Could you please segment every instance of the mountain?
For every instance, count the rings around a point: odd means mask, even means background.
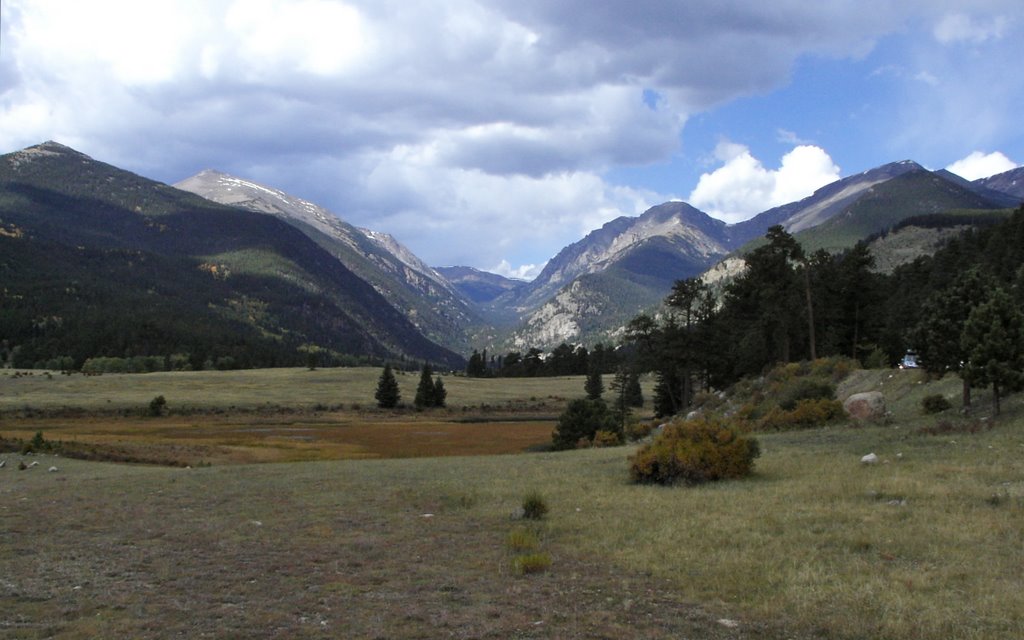
[[[388,234],[355,227],[320,206],[277,189],[212,170],[205,170],[174,185],[178,188],[194,193],[212,201],[278,217],[301,230],[357,275],[368,282],[426,336],[435,342],[460,352],[468,351],[470,330],[483,323],[478,314],[453,285]]]
[[[154,356],[199,367],[306,365],[306,352],[317,352],[322,362],[356,358],[425,360],[458,367],[462,357],[428,340],[375,290],[296,227],[274,217],[225,206],[97,161],[58,143],[49,142],[0,157],[0,296],[0,333],[8,360],[21,367],[57,359],[72,360],[79,368],[86,359],[100,357]]]
[[[675,280],[702,274],[726,254],[754,247],[772,225],[780,224],[796,237],[807,250],[826,249],[834,252],[854,245],[857,241],[883,232],[909,219],[938,214],[959,216],[941,224],[952,227],[973,224],[984,217],[978,212],[1014,206],[1018,201],[1010,196],[943,171],[932,173],[910,159],[885,165],[830,183],[802,200],[768,210],[747,221],[728,226],[683,203],[671,202],[653,208],[638,218],[618,218],[559,253],[534,283],[496,300],[513,307],[524,316],[521,325],[510,335],[509,344],[518,347],[556,344],[562,341],[608,339],[630,318],[661,303]],[[950,233],[902,233],[900,239],[889,244],[886,269],[932,248]],[[737,268],[734,263],[722,273],[734,273]]]
[[[1024,201],[1024,167],[1017,167],[1017,168],[986,178],[980,179],[973,182],[982,187],[1005,193],[1018,198],[1018,201]]]
[[[918,163],[908,160],[888,164],[833,182],[818,189],[811,195],[798,201],[766,210],[750,219],[733,225],[731,232],[734,247],[739,247],[752,240],[762,237],[771,226],[781,225],[789,232],[794,234],[818,225],[841,212],[872,188],[910,171],[924,170]]]
[[[638,217],[619,217],[564,249],[549,262],[537,279],[523,287],[498,298],[495,303],[515,308],[524,318],[523,324],[513,333],[510,342],[517,347],[554,344],[575,339],[608,339],[607,331],[663,299],[676,280],[699,275],[728,251],[731,243],[727,225],[682,202],[668,202],[650,209]]]
[[[825,222],[794,235],[808,252],[820,249],[835,251],[852,246],[859,240],[893,227],[905,220],[925,216],[961,211],[995,210],[1007,208],[1005,195],[993,191],[991,198],[975,186],[948,172],[931,172],[921,168],[916,168],[870,188]]]
[[[503,294],[516,290],[527,285],[526,281],[512,279],[496,274],[465,266],[451,266],[449,267],[438,267],[434,269],[449,282],[467,299],[474,303],[483,304],[491,302]]]

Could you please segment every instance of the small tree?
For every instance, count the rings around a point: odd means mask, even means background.
[[[433,388],[433,406],[444,408],[446,405],[447,392],[445,388],[441,377],[437,376],[434,381]]]
[[[625,401],[628,407],[641,407],[645,404],[642,390],[639,379],[639,375],[636,371],[631,371],[626,384],[625,393]]]
[[[1024,385],[1024,315],[1006,292],[997,287],[991,294],[988,301],[972,310],[965,324],[961,340],[967,359],[961,375],[973,386],[982,387],[992,385],[994,414],[999,416],[1001,395],[1005,392],[1019,391]]]
[[[393,408],[397,406],[400,401],[400,393],[397,381],[394,375],[390,364],[388,362],[385,366],[378,383],[375,395],[379,408]]]
[[[435,384],[433,380],[433,373],[429,364],[424,363],[421,370],[421,374],[414,402],[415,407],[418,409],[426,408],[435,406]]]
[[[555,430],[552,435],[554,449],[571,449],[576,447],[578,442],[583,439],[592,442],[596,433],[601,430],[621,434],[620,430],[615,417],[603,400],[582,398],[570,401],[566,410],[560,417]]]
[[[601,372],[598,366],[592,362],[588,371],[584,387],[587,398],[591,400],[596,400],[600,399],[604,391],[604,387]]]
[[[166,408],[166,400],[162,394],[152,399],[148,406],[146,415],[150,417],[159,417],[165,414]]]

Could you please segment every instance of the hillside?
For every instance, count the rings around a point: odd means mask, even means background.
[[[919,169],[915,169],[869,189],[859,198],[827,221],[795,235],[807,252],[822,249],[833,251],[848,248],[860,240],[891,227],[909,218],[958,210],[990,210],[1002,208],[1005,202],[998,198],[994,201],[941,174]]]
[[[608,340],[608,332],[665,296],[675,280],[699,275],[727,252],[730,241],[726,225],[683,202],[668,202],[650,209],[636,218],[620,217],[564,249],[548,263],[538,278],[520,289],[497,298],[493,304],[513,307],[524,319],[514,332],[510,341],[514,346],[539,345],[552,346],[566,340]]]
[[[1024,200],[1024,167],[1018,167],[1009,171],[975,181],[975,183],[985,188],[994,190],[1014,196],[1020,200]]]
[[[0,244],[4,287],[0,321],[6,357],[17,366],[31,366],[57,360],[79,368],[87,358],[149,356],[190,368],[302,365],[312,349],[324,363],[346,358],[413,358],[458,365],[461,358],[426,339],[370,286],[294,227],[275,218],[217,204],[92,159],[57,143],[50,142],[0,157]]]
[[[473,303],[484,304],[491,302],[500,296],[526,286],[527,282],[504,277],[500,275],[464,266],[452,266],[448,267],[438,267],[434,269],[449,282],[465,297]]]
[[[390,304],[402,312],[417,329],[430,339],[449,348],[462,352],[468,349],[468,333],[482,322],[472,307],[449,282],[388,234],[358,228],[345,222],[333,213],[315,204],[277,189],[215,171],[206,170],[175,184],[177,188],[194,193],[212,201],[278,217],[296,227],[329,252],[346,267],[373,286]]]

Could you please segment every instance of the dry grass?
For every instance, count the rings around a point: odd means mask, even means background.
[[[628,483],[625,447],[550,454],[226,466],[187,470],[47,459],[30,471],[0,468],[0,637],[209,637],[722,638],[826,638],[1013,639],[1024,637],[1024,417],[1019,398],[1005,403],[1005,417],[989,430],[931,436],[920,429],[939,418],[920,416],[917,395],[932,392],[913,375],[864,374],[849,390],[881,388],[892,395],[895,420],[886,426],[843,427],[765,435],[752,479],[694,488],[639,486]],[[517,577],[509,564],[510,532],[522,524],[508,519],[531,491],[540,491],[549,506],[539,550],[552,558],[547,572]],[[865,467],[858,460],[870,451],[883,463]],[[716,622],[721,617],[739,621],[736,629]],[[62,467],[56,474],[42,471],[50,463]]]
[[[187,465],[381,458],[429,457],[463,455],[491,455],[520,452],[550,443],[553,421],[497,421],[464,423],[441,420],[429,414],[363,417],[343,413],[303,414],[293,415],[212,416],[170,417],[157,419],[108,417],[13,419],[0,428],[0,437],[28,441],[39,430],[47,440],[73,446],[78,451],[96,450],[110,454],[106,459],[127,459],[165,464]]]
[[[66,407],[95,411],[145,408],[155,396],[164,395],[172,411],[194,410],[254,410],[269,406],[308,409],[316,407],[375,407],[374,394],[381,369],[363,367],[308,370],[299,368],[228,371],[166,372],[143,374],[108,374],[97,376],[47,374],[38,370],[27,376],[15,378],[12,371],[0,369],[0,414],[20,411],[26,408],[51,410]],[[456,411],[466,408],[534,408],[540,411],[560,413],[567,399],[583,395],[583,376],[525,379],[480,379],[449,375],[443,377],[448,396],[446,403]],[[419,379],[418,373],[399,373],[397,377],[403,401],[411,405]]]

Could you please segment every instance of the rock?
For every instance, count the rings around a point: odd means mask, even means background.
[[[24,461],[20,461],[18,467],[19,470],[25,470],[28,468]]]
[[[33,461],[27,466],[30,468],[34,467],[39,465],[39,462],[37,461]]]
[[[59,471],[57,470],[59,469],[55,466],[51,466],[50,468],[49,466],[48,472],[52,472],[51,473]]]
[[[843,409],[853,418],[861,420],[882,420],[886,415],[886,408],[884,395],[880,392],[876,391],[853,394],[843,402]]]
[[[874,453],[869,453],[861,458],[861,463],[870,465],[877,464],[879,460],[878,456]]]
[[[2,468],[6,466],[6,460],[0,460],[0,468]]]
[[[717,623],[727,628],[734,629],[739,627],[739,623],[734,620],[726,618],[717,619]]]

